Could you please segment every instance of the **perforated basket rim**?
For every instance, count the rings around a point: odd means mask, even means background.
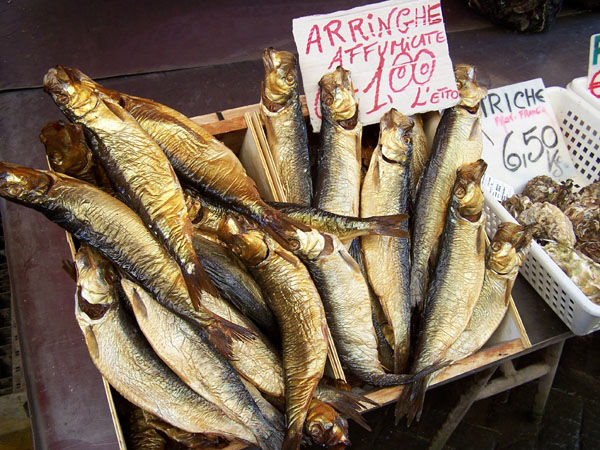
[[[553,279],[580,310],[579,314],[583,313],[593,317],[596,322],[600,321],[600,306],[591,301],[575,284],[543,249],[541,245],[534,241],[531,246],[530,253],[542,267],[546,274]],[[571,90],[555,86],[545,88],[546,93],[558,119],[559,124],[562,124],[563,112],[568,109],[577,113],[585,123],[591,126],[600,132],[600,111]],[[508,221],[518,223],[507,210],[492,196],[484,191],[485,200],[490,209],[503,222]],[[580,323],[574,323],[568,326],[573,330],[582,328]],[[585,327],[590,332],[595,325]],[[550,301],[541,295],[549,305]],[[576,317],[573,321],[578,322]],[[573,149],[576,154],[577,149]]]

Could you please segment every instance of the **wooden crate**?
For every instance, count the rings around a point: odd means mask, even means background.
[[[190,118],[222,141],[238,155],[248,173],[256,182],[262,196],[267,200],[281,200],[277,183],[277,177],[273,175],[272,161],[269,161],[269,154],[264,154],[264,145],[261,141],[257,124],[251,116],[259,111],[259,105],[255,104],[206,115]],[[508,312],[503,322],[484,348],[473,355],[437,372],[431,384],[432,386],[462,375],[520,352],[531,346],[530,342],[514,303],[511,298]],[[374,401],[380,406],[394,402],[404,387],[397,387],[374,389],[361,391],[365,396]],[[103,378],[103,382],[120,449],[123,450],[127,448],[110,384]],[[225,450],[232,450],[246,448],[244,444],[233,442]],[[333,374],[342,370],[338,360],[331,363]],[[67,238],[74,258],[75,249],[71,236],[67,232]],[[309,115],[303,98],[303,114]],[[364,411],[368,411],[379,407],[370,405]]]

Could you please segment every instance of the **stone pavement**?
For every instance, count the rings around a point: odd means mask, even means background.
[[[517,450],[542,449],[600,449],[600,333],[568,339],[565,343],[562,356],[541,422],[537,423],[531,417],[530,412],[537,386],[535,381],[486,399],[475,402],[447,443],[446,449],[513,449]],[[407,428],[404,421],[395,427],[393,404],[368,413],[364,416],[374,431],[367,432],[354,423],[350,425],[352,449],[426,449],[432,439],[463,392],[470,384],[471,378],[431,389],[427,394],[421,421]],[[536,357],[528,354],[514,365],[518,367]]]

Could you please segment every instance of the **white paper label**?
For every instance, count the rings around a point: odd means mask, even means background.
[[[588,69],[588,89],[591,94],[597,98],[600,98],[600,34],[591,35],[590,42],[589,60]]]
[[[482,178],[481,183],[482,189],[486,190],[490,194],[497,200],[501,202],[505,199],[515,194],[514,188],[508,184],[494,178],[488,174],[484,174]]]
[[[299,62],[312,125],[315,132],[320,130],[319,80],[325,73],[330,72],[341,66],[350,71],[359,105],[360,121],[364,124],[378,123],[383,114],[393,107],[405,114],[443,109],[457,104],[459,97],[449,54],[440,0],[394,0],[327,14],[302,17],[293,20],[293,32],[299,56]]]
[[[520,193],[529,180],[538,175],[548,175],[559,181],[571,178],[576,182],[581,183],[582,177],[573,164],[551,105],[544,95],[544,85],[541,78],[490,90],[487,97],[481,102],[482,116],[483,148],[482,157],[488,164],[486,174],[513,187],[515,191]]]

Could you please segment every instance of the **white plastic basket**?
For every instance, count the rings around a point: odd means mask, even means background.
[[[574,79],[567,85],[567,89],[575,93],[581,97],[591,105],[600,111],[600,99],[595,97],[589,92],[587,87],[588,79],[587,77],[580,77]]]
[[[587,298],[583,293],[547,254],[539,244],[533,241],[527,258],[519,271],[555,312],[576,335],[584,335],[600,329],[600,307]],[[588,180],[588,184],[597,179],[600,171],[600,113],[574,93],[559,87],[546,88],[546,94],[551,103],[576,167]],[[486,193],[485,198],[485,209],[488,216],[486,227],[489,236],[493,236],[499,224],[506,221],[517,222],[500,203]]]

